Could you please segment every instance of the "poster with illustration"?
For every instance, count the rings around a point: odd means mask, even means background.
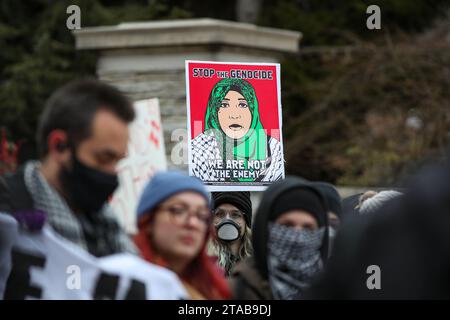
[[[280,64],[271,63],[247,63],[186,61],[186,82],[189,172],[203,181],[210,191],[261,191],[273,182],[284,178],[284,162],[281,123]]]

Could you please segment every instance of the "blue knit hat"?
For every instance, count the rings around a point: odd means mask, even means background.
[[[167,171],[165,172],[159,172],[155,174],[145,187],[140,198],[137,210],[138,219],[148,212],[153,210],[158,205],[175,194],[180,192],[189,191],[197,192],[204,197],[210,206],[210,197],[203,183],[197,178],[189,176],[178,171]]]

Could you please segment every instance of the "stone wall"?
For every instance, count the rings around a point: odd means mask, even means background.
[[[301,34],[297,32],[259,27],[249,24],[207,19],[185,20],[121,24],[117,26],[86,28],[75,32],[77,48],[81,50],[93,50],[98,51],[97,73],[99,78],[117,87],[133,99],[159,98],[166,150],[168,167],[187,170],[187,163],[177,164],[172,162],[171,153],[180,151],[181,147],[186,148],[186,144],[181,145],[182,134],[186,137],[186,123],[185,60],[244,62],[278,62],[283,54],[298,52]]]

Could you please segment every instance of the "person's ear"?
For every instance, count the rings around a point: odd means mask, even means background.
[[[68,141],[67,134],[65,131],[61,130],[53,130],[48,136],[47,142],[48,144],[48,153],[53,156],[52,157],[65,160],[65,159],[70,157],[70,149],[68,145]]]

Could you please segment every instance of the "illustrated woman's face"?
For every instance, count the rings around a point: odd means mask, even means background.
[[[249,130],[252,120],[252,116],[249,107],[248,102],[243,96],[243,95],[236,91],[229,91],[224,98],[221,103],[218,113],[218,117],[220,126],[227,136],[234,139],[239,139],[245,136],[245,135]]]

